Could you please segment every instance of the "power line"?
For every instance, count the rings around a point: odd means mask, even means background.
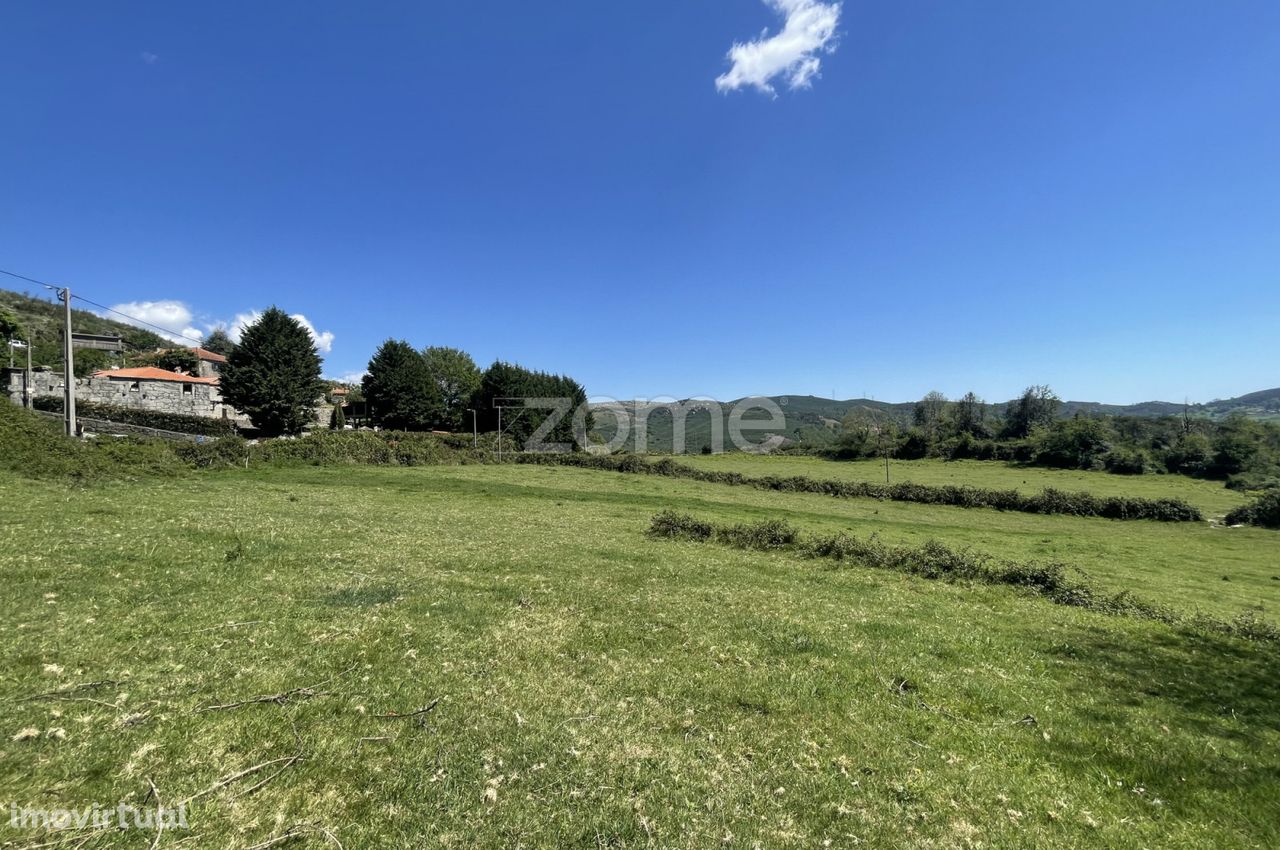
[[[79,295],[73,294],[73,298],[129,320],[186,340],[199,343],[203,341],[203,337],[194,338],[186,333],[163,327],[98,303]],[[0,268],[0,273],[54,290],[61,290],[65,287],[58,286],[5,270]]]
[[[106,311],[145,325],[172,335],[191,341],[199,342],[203,341],[203,337],[191,337],[187,333],[163,327],[100,304],[78,295],[73,294],[73,298],[99,308]]]

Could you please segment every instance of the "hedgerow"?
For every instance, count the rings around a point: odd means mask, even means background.
[[[105,420],[118,423],[183,433],[218,437],[236,435],[238,431],[234,423],[228,420],[131,408],[77,400],[76,409],[80,416]],[[58,413],[62,413],[64,401],[59,397],[41,397],[33,399],[35,409]]]
[[[781,492],[813,493],[841,498],[870,498],[882,500],[1041,514],[1055,514],[1128,520],[1144,519],[1173,522],[1199,521],[1204,518],[1198,509],[1179,499],[1154,499],[1118,496],[1098,497],[1086,492],[1067,492],[1049,488],[1037,494],[1023,494],[1016,490],[1001,490],[958,485],[933,486],[907,482],[886,485],[864,482],[813,479],[802,476],[780,477],[750,477],[735,472],[702,470],[677,463],[668,457],[651,463],[633,454],[595,455],[582,453],[542,454],[525,453],[513,456],[516,463],[564,465],[621,472],[660,475],[734,486],[746,486]]]
[[[61,422],[24,409],[0,399],[0,467],[31,478],[60,479],[79,483],[181,474],[186,470],[163,441],[105,437],[92,440],[77,440],[65,436]]]
[[[669,510],[653,516],[647,533],[650,538],[720,543],[750,550],[792,552],[801,556],[900,572],[932,580],[965,581],[1020,587],[1060,605],[1163,622],[1172,626],[1229,635],[1255,641],[1280,642],[1280,627],[1249,612],[1233,620],[1222,620],[1201,614],[1187,615],[1138,598],[1128,591],[1111,594],[1092,587],[1082,571],[1059,562],[1022,561],[999,558],[969,549],[954,549],[934,540],[918,546],[895,546],[884,543],[875,535],[864,539],[844,533],[806,536],[785,520],[771,519],[749,524],[717,525]]]

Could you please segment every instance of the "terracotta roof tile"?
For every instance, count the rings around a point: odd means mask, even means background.
[[[99,371],[94,373],[92,377],[105,377],[114,379],[163,381],[198,384],[218,384],[218,378],[207,378],[191,375],[185,375],[152,367],[130,368]]]

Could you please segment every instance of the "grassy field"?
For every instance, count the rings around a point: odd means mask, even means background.
[[[1101,584],[1225,617],[1260,604],[1273,620],[1280,593],[1274,531],[1025,515],[792,494],[550,466],[255,469],[77,489],[0,474],[3,586],[0,590],[0,801],[52,807],[144,801],[153,784],[167,805],[193,796],[189,832],[163,836],[159,846],[250,847],[293,834],[291,845],[363,847],[1274,847],[1280,844],[1280,663],[1275,646],[1189,633],[1158,624],[1057,606],[1006,587],[951,584],[705,544],[652,541],[643,534],[653,513],[667,507],[723,522],[782,516],[807,529],[845,529],[895,540],[935,539],[1002,554],[1056,556],[1085,566]],[[148,846],[151,836],[102,834],[62,846]],[[3,814],[0,841],[41,843],[8,827]]]
[[[931,485],[954,484],[993,488],[1011,488],[1033,493],[1049,487],[1070,491],[1086,491],[1101,496],[1128,496],[1154,498],[1178,498],[1198,507],[1209,517],[1219,517],[1249,500],[1246,496],[1225,488],[1221,482],[1199,480],[1177,475],[1121,476],[1103,472],[1064,470],[972,460],[947,461],[927,460],[890,460],[890,480],[894,482],[908,481]],[[709,470],[734,471],[749,475],[800,475],[820,479],[836,479],[880,483],[885,481],[885,466],[883,460],[834,461],[802,456],[766,456],[727,452],[718,456],[689,455],[675,457],[678,462]]]

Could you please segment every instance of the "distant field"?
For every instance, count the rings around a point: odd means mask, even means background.
[[[955,484],[1036,492],[1047,487],[1091,492],[1100,496],[1125,495],[1152,498],[1179,498],[1200,508],[1206,516],[1220,517],[1249,499],[1241,494],[1227,489],[1219,482],[1198,480],[1176,475],[1121,476],[1103,472],[1072,471],[971,460],[950,461],[928,460],[890,460],[890,481],[908,481],[932,485]],[[678,461],[704,469],[736,471],[750,475],[805,476],[821,479],[840,479],[882,483],[885,479],[885,466],[883,460],[833,461],[809,457],[752,455],[741,453],[728,453],[719,455],[683,455],[675,457]]]
[[[1280,606],[1273,531],[1025,515],[791,494],[552,466],[257,469],[79,490],[0,474],[5,546],[1,550],[0,799],[43,805],[144,800],[152,782],[169,803],[206,790],[190,811],[191,832],[163,838],[160,847],[249,847],[301,829],[294,847],[333,846],[320,827],[351,847],[1273,847],[1280,844],[1280,663],[1274,646],[1179,632],[1161,624],[1064,608],[1005,587],[956,585],[704,544],[651,541],[643,534],[653,513],[666,507],[725,522],[780,515],[807,528],[843,528],[896,540],[937,539],[999,553],[1053,555],[1084,563],[1114,588],[1227,617],[1257,603],[1273,618]],[[115,835],[96,835],[66,846],[124,847]],[[280,700],[198,711],[280,693]],[[236,779],[238,772],[276,759],[270,768]],[[379,718],[429,706],[415,718]]]

